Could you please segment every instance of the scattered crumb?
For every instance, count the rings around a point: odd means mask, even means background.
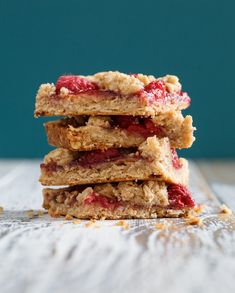
[[[72,216],[67,214],[65,217],[65,220],[72,220],[74,218]]]
[[[168,228],[168,225],[165,223],[159,222],[161,223],[156,223],[155,227],[157,228],[155,229],[162,230]]]
[[[121,220],[117,222],[116,225],[117,226],[121,226],[126,230],[128,230],[130,228],[129,224],[125,221],[123,220]]]
[[[178,231],[182,228],[176,225],[173,225],[173,224],[169,227],[171,231]]]
[[[38,218],[39,217],[43,216],[45,212],[43,210],[39,210],[37,213]]]
[[[28,210],[25,212],[26,216],[27,216],[31,218],[33,218],[35,216],[34,211],[35,210]]]
[[[201,226],[202,224],[202,219],[201,218],[192,216],[193,217],[189,217],[186,221],[186,224],[191,225],[196,225]]]
[[[203,205],[200,204],[198,205],[194,208],[194,212],[199,215],[200,214],[202,213],[206,206],[207,205],[201,204]]]
[[[42,210],[35,211],[31,209],[26,211],[25,212],[26,216],[30,217],[31,218],[35,217],[39,217],[43,216],[46,212]]]
[[[90,228],[95,226],[96,220],[91,220],[86,224],[85,225],[86,228]]]
[[[4,210],[3,207],[0,206],[0,214],[3,213]]]
[[[225,214],[229,215],[232,214],[232,210],[228,208],[225,204],[222,204],[220,207],[220,212],[221,214]]]
[[[81,222],[81,220],[79,219],[75,220],[71,223],[76,224],[80,224]]]

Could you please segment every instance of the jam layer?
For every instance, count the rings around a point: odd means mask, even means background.
[[[177,209],[192,208],[196,205],[188,189],[184,186],[179,184],[174,184],[176,185],[169,185],[167,189],[168,193],[169,205],[164,208],[173,209]],[[104,195],[93,192],[91,192],[84,201],[84,205],[96,204],[102,207],[102,208],[113,209],[124,206],[125,204],[124,202],[118,201],[118,200],[114,198],[110,198]],[[138,208],[138,206],[135,207]]]

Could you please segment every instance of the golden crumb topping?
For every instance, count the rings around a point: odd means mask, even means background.
[[[181,89],[181,85],[177,76],[171,75],[167,75],[163,77],[157,78],[151,75],[137,74],[131,75],[123,73],[116,71],[109,71],[107,72],[101,72],[96,74],[92,76],[86,76],[89,80],[96,83],[101,89],[106,90],[117,92],[124,95],[128,95],[135,94],[146,86],[151,82],[161,79],[165,82],[167,90],[171,93],[174,92],[179,92]]]
[[[111,119],[109,116],[90,116],[87,123],[88,126],[98,126],[103,127],[107,128],[105,127],[110,127],[110,123]]]
[[[141,156],[146,157],[144,158],[158,159],[162,148],[168,148],[169,146],[169,142],[168,138],[165,138],[159,139],[155,136],[151,136],[153,137],[148,137],[145,142],[142,143],[139,147],[140,153],[141,151]]]
[[[48,83],[46,84],[42,84],[39,88],[37,96],[37,98],[40,98],[54,95],[56,91],[56,88],[54,84],[52,83]]]
[[[182,87],[179,81],[179,78],[177,76],[171,75],[167,75],[161,78],[159,79],[161,79],[165,82],[167,90],[171,93],[176,92],[182,91],[181,90]]]
[[[88,76],[87,78],[91,81],[96,83],[102,90],[108,90],[116,92],[125,95],[129,95],[137,92],[143,88],[144,87],[144,83],[140,80],[134,76],[118,72],[118,71],[113,72],[111,71],[107,71],[109,72],[104,72],[98,73],[92,76]]]
[[[97,73],[93,75],[86,76],[78,75],[98,85],[101,90],[112,91],[118,93],[122,95],[131,95],[136,93],[143,89],[146,86],[153,81],[162,80],[165,82],[167,91],[171,93],[176,92],[178,93],[181,89],[181,85],[177,76],[171,75],[165,75],[167,76],[157,78],[151,75],[137,74],[128,74],[122,73],[118,71],[109,71]],[[38,91],[37,98],[52,96],[56,93],[56,86],[52,83],[48,83],[41,85]],[[70,90],[65,87],[61,87],[59,91],[61,96],[66,96],[70,94]]]
[[[44,164],[55,163],[58,165],[64,165],[69,162],[73,160],[74,158],[74,153],[66,149],[60,148],[53,150],[47,154],[44,158]]]

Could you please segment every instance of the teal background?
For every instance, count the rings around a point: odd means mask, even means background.
[[[235,69],[235,1],[188,1],[173,0],[155,1],[151,0],[139,1],[67,1],[55,0],[25,1],[0,0],[0,68],[1,130],[0,157],[41,157],[51,149],[47,144],[43,126],[44,118],[34,119],[33,114],[36,90],[41,83],[56,81],[58,76],[65,73],[89,74],[105,70],[119,70],[125,72],[142,72],[159,76],[169,73],[178,75],[183,83],[184,88],[192,97],[192,104],[189,110],[185,112],[193,115],[197,139],[192,149],[183,152],[188,157],[235,157],[235,78],[234,73]]]

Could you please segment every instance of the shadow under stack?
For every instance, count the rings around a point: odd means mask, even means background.
[[[190,148],[194,140],[192,121],[192,116],[183,117],[181,110],[186,109],[190,104],[190,97],[183,91],[177,76],[168,75],[160,78],[139,74],[126,74],[111,71],[98,73],[90,76],[69,75],[60,77],[55,84],[42,84],[37,93],[35,116],[65,116],[65,118],[45,124],[49,144],[58,147],[46,155],[41,166],[40,182],[44,185],[57,187],[43,189],[43,195],[44,199],[43,206],[51,216],[70,216],[82,219],[117,219],[140,218],[175,217],[188,216],[194,212],[194,201],[187,187],[189,175],[188,164],[187,160],[178,157],[176,149]]]

